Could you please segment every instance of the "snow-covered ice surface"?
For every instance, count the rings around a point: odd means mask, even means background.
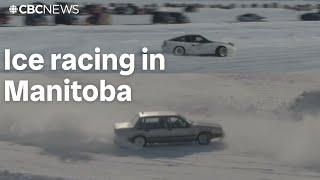
[[[74,179],[211,179],[215,177],[222,179],[246,179],[250,180],[259,179],[319,179],[320,175],[319,170],[319,124],[318,117],[306,115],[303,119],[298,121],[291,117],[285,107],[293,102],[296,97],[302,92],[320,88],[319,78],[315,75],[308,75],[301,73],[280,76],[276,75],[246,76],[209,73],[211,74],[137,74],[129,78],[123,78],[113,74],[94,74],[44,75],[26,74],[22,76],[15,74],[3,74],[1,79],[29,79],[32,83],[47,84],[61,84],[65,76],[78,80],[83,83],[97,83],[98,79],[106,79],[110,84],[127,83],[133,87],[133,103],[62,103],[56,104],[36,103],[7,103],[1,105],[1,125],[0,168],[8,171]],[[163,145],[151,146],[144,149],[137,149],[126,146],[121,148],[113,144],[113,123],[131,119],[136,112],[143,110],[172,110],[180,112],[194,120],[215,121],[220,122],[223,126],[227,135],[224,141],[205,146],[191,143],[174,145]]]
[[[237,51],[233,56],[225,58],[213,57],[178,57],[166,54],[166,73],[139,73],[139,60],[137,59],[137,72],[131,77],[122,77],[115,73],[81,73],[65,74],[60,70],[56,73],[46,71],[39,73],[1,73],[1,83],[6,79],[28,79],[33,84],[61,84],[66,77],[84,84],[97,84],[101,78],[114,85],[129,84],[133,90],[133,101],[129,103],[8,103],[0,102],[0,179],[51,179],[55,178],[74,179],[125,180],[134,179],[145,180],[156,179],[179,180],[209,179],[242,180],[315,180],[320,178],[320,146],[319,117],[317,113],[310,113],[303,108],[310,107],[315,112],[320,111],[316,102],[312,108],[307,100],[295,100],[301,93],[311,94],[312,100],[319,98],[320,80],[319,76],[320,62],[320,24],[316,22],[301,22],[296,20],[299,12],[276,9],[258,9],[254,10],[269,18],[270,22],[248,23],[239,23],[233,22],[236,15],[252,10],[249,9],[219,10],[203,9],[197,14],[188,14],[194,23],[185,25],[122,25],[91,27],[76,26],[32,27],[20,27],[0,28],[1,49],[11,48],[13,52],[23,52],[27,54],[38,52],[47,56],[51,53],[76,53],[93,52],[95,46],[99,46],[104,53],[136,53],[138,58],[142,47],[147,46],[150,52],[159,52],[162,41],[186,33],[199,33],[213,40],[230,41],[236,43]],[[201,146],[193,143],[169,145],[155,145],[142,149],[136,149],[125,143],[119,147],[113,143],[113,123],[131,119],[137,111],[172,110],[177,111],[195,120],[216,121],[222,124],[226,132],[226,138],[221,142],[215,142],[208,146]],[[132,16],[127,19],[123,16],[114,16],[115,24],[141,23],[147,20],[149,16]]]

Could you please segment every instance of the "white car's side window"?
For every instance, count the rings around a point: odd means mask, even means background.
[[[176,40],[176,41],[181,42],[185,42],[186,40],[186,38],[185,37],[181,37],[177,39]]]
[[[204,39],[202,37],[198,36],[195,38],[195,42],[203,42]]]
[[[194,36],[187,36],[185,37],[186,41],[187,42],[192,43],[194,40]]]
[[[199,43],[205,43],[209,41],[203,37],[199,36],[196,36],[194,42]]]

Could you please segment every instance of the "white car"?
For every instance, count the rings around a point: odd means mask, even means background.
[[[183,142],[188,142],[197,141],[200,145],[205,145],[209,144],[212,139],[220,139],[224,137],[224,132],[221,125],[216,123],[212,123],[196,122],[188,120],[180,114],[173,112],[166,112],[158,111],[156,112],[141,112],[136,115],[131,122],[126,122],[116,123],[114,126],[114,130],[117,137],[121,137],[133,143],[138,146],[142,147],[149,143],[160,143]]]
[[[162,51],[165,53],[174,53],[174,54],[179,56],[186,55],[210,55],[214,54],[218,56],[223,57],[227,56],[231,54],[235,51],[235,47],[233,43],[220,42],[214,41],[209,40],[200,35],[196,35],[192,34],[190,35],[186,35],[177,37],[169,40],[165,40],[163,43],[162,47]]]
[[[246,14],[244,14],[237,17],[237,20],[241,22],[255,22],[264,21],[266,18],[256,14],[248,13]]]

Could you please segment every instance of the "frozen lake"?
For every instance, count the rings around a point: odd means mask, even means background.
[[[63,80],[67,77],[85,84],[96,84],[101,78],[114,85],[127,84],[133,88],[133,100],[129,103],[78,103],[74,102],[64,103],[0,103],[0,180],[53,179],[49,177],[60,177],[64,179],[95,180],[151,180],[192,180],[196,179],[207,180],[318,180],[320,176],[320,150],[319,116],[305,114],[298,122],[292,115],[292,111],[288,108],[303,91],[309,92],[313,96],[307,102],[320,98],[318,93],[311,93],[320,89],[319,71],[320,67],[320,24],[316,22],[303,22],[296,19],[303,12],[275,9],[237,9],[231,10],[201,9],[199,13],[187,14],[194,23],[181,25],[123,25],[127,24],[148,23],[150,16],[113,16],[113,26],[91,26],[4,27],[0,29],[0,49],[10,48],[15,53],[40,53],[47,58],[53,53],[69,53],[80,54],[88,52],[94,54],[94,47],[101,47],[101,53],[135,53],[137,58],[141,57],[141,47],[148,47],[150,53],[158,53],[164,40],[180,35],[192,33],[200,34],[212,40],[232,42],[236,44],[237,50],[233,56],[224,58],[189,56],[182,57],[166,54],[166,73],[139,73],[140,62],[136,62],[137,72],[129,77],[122,77],[118,74],[94,73],[63,73],[60,69],[55,73],[44,72],[40,73],[1,73],[0,82],[9,79],[16,80],[27,79],[32,84],[63,84]],[[179,112],[193,120],[222,123],[227,135],[223,142],[217,142],[207,146],[200,146],[196,144],[156,145],[143,149],[121,148],[113,144],[113,126],[115,122],[128,121],[139,111],[151,111],[154,110],[171,110]],[[267,17],[268,22],[239,23],[234,21],[235,17],[246,12],[255,12]],[[319,111],[319,105],[311,103],[308,107]],[[22,19],[16,18],[15,23],[19,23]],[[3,59],[0,66],[3,71]]]

